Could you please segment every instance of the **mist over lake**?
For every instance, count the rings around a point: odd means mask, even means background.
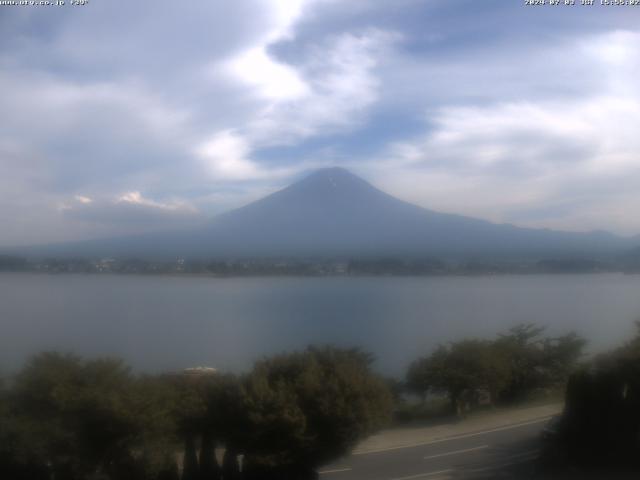
[[[302,348],[311,343],[361,347],[377,355],[376,369],[385,374],[401,375],[410,361],[430,351],[437,343],[474,336],[491,336],[518,323],[533,322],[548,326],[550,334],[575,330],[588,339],[591,352],[619,344],[633,331],[633,320],[640,318],[640,276],[616,274],[584,275],[517,275],[466,277],[453,276],[441,277],[220,278],[122,275],[76,275],[0,274],[0,371],[7,373],[20,367],[28,356],[50,348],[90,356],[107,355],[121,357],[138,371],[154,372],[203,365],[241,372],[263,355]]]

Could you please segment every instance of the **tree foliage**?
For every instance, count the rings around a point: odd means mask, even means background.
[[[445,346],[439,346],[430,356],[419,360],[410,367],[410,373],[416,378],[423,382],[421,387],[439,393],[446,393],[449,397],[454,411],[460,415],[469,403],[477,403],[477,396],[481,390],[485,390],[487,395],[493,398],[504,388],[509,378],[508,366],[500,351],[490,342],[479,340],[464,340]]]
[[[375,430],[388,419],[391,409],[391,396],[384,382],[370,372],[371,357],[358,350],[344,350],[332,348],[310,348],[303,352],[278,356],[259,362],[246,380],[244,402],[250,436],[246,443],[247,461],[255,471],[275,468],[288,470],[290,478],[303,477],[317,466],[346,453],[359,439]]]
[[[587,464],[598,464],[618,467],[630,464],[640,469],[640,387],[640,323],[637,323],[637,332],[635,337],[621,347],[597,357],[585,367],[571,376],[566,393],[565,411],[562,420],[559,440],[566,449],[571,460]]]
[[[258,362],[252,372],[244,378],[221,374],[134,376],[121,361],[113,359],[85,360],[76,356],[48,352],[34,357],[5,388],[0,383],[0,477],[15,480],[86,480],[94,478],[140,480],[216,480],[284,478],[293,480],[309,477],[317,465],[344,453],[361,438],[378,426],[390,414],[390,395],[384,383],[370,372],[370,357],[361,351],[311,348],[304,352],[278,356]],[[225,449],[223,465],[219,465],[215,453],[217,445]],[[238,456],[246,455],[245,469],[241,474]],[[182,459],[180,470],[176,458]]]
[[[429,393],[448,394],[454,411],[459,415],[479,402],[480,394],[484,394],[487,403],[509,402],[521,399],[537,389],[555,387],[563,384],[580,359],[586,341],[573,333],[558,337],[543,337],[544,328],[528,324],[516,326],[493,341],[469,339],[440,346],[429,355],[416,360],[409,366],[406,376],[406,384],[411,391],[424,397]]]

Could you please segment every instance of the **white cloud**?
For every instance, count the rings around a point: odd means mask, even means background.
[[[271,28],[267,30],[261,39],[254,45],[222,63],[222,69],[243,83],[256,88],[258,94],[268,100],[278,101],[299,98],[308,94],[308,87],[294,68],[273,58],[268,52],[269,45],[293,37],[293,25],[301,16],[304,7],[312,3],[317,3],[318,0],[271,0]],[[221,67],[214,64],[214,70]]]
[[[217,132],[211,137],[199,143],[195,150],[196,154],[205,161],[209,171],[217,178],[238,179],[250,179],[279,177],[292,174],[309,166],[302,164],[284,168],[274,168],[270,171],[250,159],[257,149],[273,146],[295,144],[309,137],[339,132],[345,133],[358,124],[367,108],[377,101],[379,82],[374,71],[380,59],[398,38],[398,34],[377,30],[369,30],[360,34],[343,34],[313,47],[302,66],[295,70],[267,58],[263,51],[251,50],[258,57],[246,65],[253,72],[233,72],[244,79],[255,78],[256,86],[269,100],[243,128],[229,129]],[[291,85],[286,81],[281,84],[274,80],[280,73],[291,80]],[[247,58],[241,56],[234,60],[236,66],[243,63]],[[276,88],[268,94],[265,89]],[[264,68],[258,68],[263,62]]]
[[[146,197],[139,191],[130,191],[112,198],[107,197],[93,198],[86,202],[89,197],[75,195],[73,201],[63,202],[60,206],[59,211],[67,221],[84,223],[99,229],[107,227],[115,230],[122,234],[138,233],[150,230],[165,230],[201,224],[205,220],[198,210],[191,204],[181,199],[170,199],[159,201]]]
[[[387,149],[370,168],[373,176],[385,188],[406,199],[430,208],[530,226],[583,230],[607,228],[623,233],[637,233],[640,229],[640,221],[628,207],[640,202],[640,138],[636,133],[640,120],[640,92],[632,87],[640,74],[640,52],[632,47],[640,38],[640,32],[614,31],[567,43],[562,53],[567,68],[559,70],[553,58],[548,66],[536,57],[528,59],[539,73],[536,77],[522,76],[522,89],[528,93],[524,98],[507,100],[493,90],[502,88],[501,79],[487,87],[487,96],[466,95],[475,101],[450,102],[427,111],[425,133],[403,141],[391,142]],[[566,71],[583,73],[569,87],[581,87],[580,92],[564,91],[556,86],[550,89],[545,79],[555,86],[554,72],[562,76]],[[473,88],[486,84],[478,81],[484,74],[475,72],[476,62],[471,61],[464,70],[454,69]],[[529,93],[544,89],[546,96]]]
[[[190,111],[186,108],[175,106],[135,81],[115,83],[107,82],[80,82],[37,71],[19,72],[8,71],[0,74],[0,90],[11,90],[11,95],[0,95],[0,110],[7,112],[11,120],[0,134],[0,143],[14,145],[13,149],[23,150],[23,165],[13,164],[11,168],[37,171],[39,176],[48,177],[49,186],[71,185],[80,188],[102,184],[121,184],[139,168],[160,167],[171,156],[178,158],[189,138]]]
[[[357,34],[348,33],[333,37],[320,44],[313,45],[304,62],[297,68],[307,83],[307,94],[289,101],[273,102],[265,106],[248,125],[246,129],[247,135],[256,145],[264,146],[293,144],[308,137],[340,132],[345,134],[364,120],[366,109],[374,104],[378,98],[379,81],[377,77],[376,68],[391,46],[398,38],[397,34],[379,30],[370,30]]]
[[[637,45],[640,38],[640,33],[624,30],[619,30],[594,36],[582,44],[582,48],[583,54],[595,57],[596,61],[611,65],[617,68],[638,68],[637,62],[639,55]]]
[[[204,142],[197,147],[195,152],[204,162],[206,167],[216,178],[233,179],[245,179],[259,177],[261,173],[257,165],[247,158],[251,150],[246,139],[231,130],[226,130],[217,133],[210,139]]]
[[[206,171],[214,178],[218,180],[237,180],[241,181],[285,178],[304,170],[318,166],[318,163],[313,163],[302,161],[290,166],[266,168],[250,159],[252,148],[247,139],[233,130],[225,130],[215,134],[212,138],[198,145],[195,151],[203,163]]]
[[[260,46],[251,49],[243,53],[229,62],[226,67],[230,73],[247,84],[256,87],[260,96],[272,100],[283,100],[300,98],[308,93],[307,85],[301,79],[295,69],[273,60],[267,53],[264,47]]]
[[[629,211],[622,215],[619,199],[633,197],[640,203],[640,140],[636,133],[640,118],[640,100],[611,97],[594,97],[576,101],[563,102],[498,104],[484,107],[450,107],[441,109],[433,119],[433,129],[421,139],[391,145],[386,158],[376,168],[384,169],[384,184],[405,198],[436,209],[533,226],[550,226],[567,229],[594,229],[606,224],[628,233],[640,230],[640,223]]]
[[[308,86],[295,68],[277,60],[268,51],[270,46],[281,41],[295,38],[293,28],[302,15],[304,10],[320,3],[327,3],[333,0],[268,0],[270,11],[270,28],[266,29],[261,38],[253,45],[220,64],[214,64],[211,69],[215,72],[221,69],[241,82],[256,89],[256,93],[267,100],[276,101],[290,100],[300,98],[309,94]]]
[[[93,203],[93,199],[89,197],[80,195],[75,195],[74,198],[77,201],[83,204],[88,204]]]
[[[174,211],[195,212],[195,208],[183,201],[164,202],[158,202],[148,198],[146,198],[138,191],[131,191],[119,196],[114,203],[120,203],[143,206],[168,211]],[[81,201],[81,203],[86,203],[88,202]]]

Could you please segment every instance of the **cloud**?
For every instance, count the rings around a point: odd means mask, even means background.
[[[210,171],[217,177],[236,179],[251,178],[260,176],[260,172],[258,166],[247,158],[250,152],[250,147],[246,139],[230,130],[226,130],[216,134],[209,140],[203,143],[197,147],[196,152],[203,160]]]
[[[256,44],[219,65],[212,65],[213,70],[221,68],[242,82],[256,89],[258,95],[268,100],[278,101],[298,98],[307,94],[308,90],[307,86],[293,67],[277,60],[270,55],[268,51],[270,45],[293,37],[293,25],[301,17],[303,9],[322,0],[275,0],[273,4],[271,29],[266,30],[261,40]]]
[[[375,69],[380,59],[400,37],[395,33],[375,30],[370,30],[357,34],[345,34],[330,38],[320,45],[314,45],[305,57],[306,61],[295,70],[267,57],[264,50],[250,50],[249,55],[259,55],[250,60],[245,53],[231,62],[230,73],[245,81],[256,78],[255,87],[268,101],[244,126],[220,131],[200,143],[195,150],[215,178],[240,179],[277,178],[309,168],[309,164],[267,168],[259,165],[251,158],[255,151],[264,148],[282,145],[293,145],[311,137],[336,133],[345,134],[360,123],[367,108],[376,102],[379,83],[376,77]],[[239,65],[247,68],[246,72],[238,69]]]
[[[220,180],[252,181],[270,179],[286,179],[303,171],[326,166],[323,162],[300,161],[293,165],[267,168],[250,158],[253,148],[247,138],[232,130],[225,130],[216,134],[209,140],[197,146],[195,152],[201,160],[207,172],[215,179]],[[272,193],[268,189],[266,193]]]
[[[93,199],[89,197],[80,195],[76,195],[75,194],[74,199],[82,204],[89,204],[93,203]]]
[[[444,106],[428,113],[428,131],[421,136],[404,142],[393,142],[375,168],[385,171],[383,184],[406,198],[432,208],[531,226],[583,230],[594,229],[605,225],[619,232],[631,234],[640,231],[640,221],[628,213],[627,205],[640,201],[640,142],[635,129],[640,122],[640,93],[623,86],[632,84],[640,59],[640,54],[627,46],[640,38],[639,33],[616,31],[588,38],[568,51],[568,57],[580,60],[588,59],[592,74],[600,79],[600,89],[578,96],[507,102],[501,101],[471,105]]]
[[[137,170],[161,167],[179,158],[189,135],[185,132],[189,114],[187,110],[170,105],[135,83],[81,83],[38,72],[7,72],[0,75],[0,88],[10,90],[13,94],[0,96],[0,108],[9,114],[10,121],[0,137],[29,153],[30,159],[22,165],[12,164],[13,168],[39,170],[45,177],[39,187],[57,190],[99,184],[120,185]]]
[[[165,203],[159,202],[143,197],[139,191],[132,191],[119,196],[115,203],[122,203],[132,205],[137,205],[165,211],[175,212],[179,211],[186,212],[193,212],[196,210],[187,203],[180,201]],[[80,199],[81,203],[88,203]]]
[[[297,68],[306,82],[306,94],[294,99],[270,103],[251,120],[246,128],[247,136],[260,147],[292,144],[308,137],[336,133],[346,134],[351,129],[358,126],[364,119],[363,115],[378,99],[379,82],[376,71],[379,62],[398,39],[398,35],[391,32],[376,30],[368,30],[357,34],[349,33],[330,38],[321,44],[313,46],[308,53],[305,62]]]
[[[259,95],[267,99],[280,100],[293,99],[305,96],[308,92],[307,86],[302,80],[294,69],[270,58],[264,47],[257,47],[244,52],[239,56],[230,61],[226,67],[232,75],[249,85],[256,87]]]
[[[122,194],[113,199],[104,198],[96,199],[80,195],[74,196],[73,200],[60,204],[60,210],[66,218],[111,227],[119,228],[123,232],[134,233],[152,230],[168,230],[202,224],[205,220],[194,206],[181,200],[172,200],[161,202],[145,197],[138,191],[130,191]]]

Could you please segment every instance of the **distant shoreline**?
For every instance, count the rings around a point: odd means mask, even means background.
[[[212,277],[220,278],[233,277],[342,277],[385,276],[403,277],[476,276],[526,274],[561,274],[640,273],[640,263],[632,259],[611,258],[605,260],[592,258],[566,257],[531,259],[517,259],[473,258],[462,260],[431,258],[370,257],[360,258],[246,258],[224,259],[198,259],[152,260],[136,258],[55,258],[37,259],[14,256],[0,255],[0,271],[59,274],[66,273],[161,275]]]
[[[244,278],[351,278],[355,279],[362,278],[444,278],[461,277],[470,278],[493,277],[522,276],[583,276],[587,275],[591,276],[616,274],[628,276],[640,275],[640,272],[629,272],[621,270],[612,270],[592,272],[558,272],[538,271],[488,272],[470,273],[458,272],[419,274],[405,274],[391,273],[369,274],[365,273],[357,274],[279,274],[275,273],[231,274],[199,273],[183,273],[173,272],[159,273],[137,272],[69,272],[31,271],[27,270],[17,271],[0,270],[0,275],[18,275],[25,274],[43,276],[121,276],[187,278],[237,279]]]

